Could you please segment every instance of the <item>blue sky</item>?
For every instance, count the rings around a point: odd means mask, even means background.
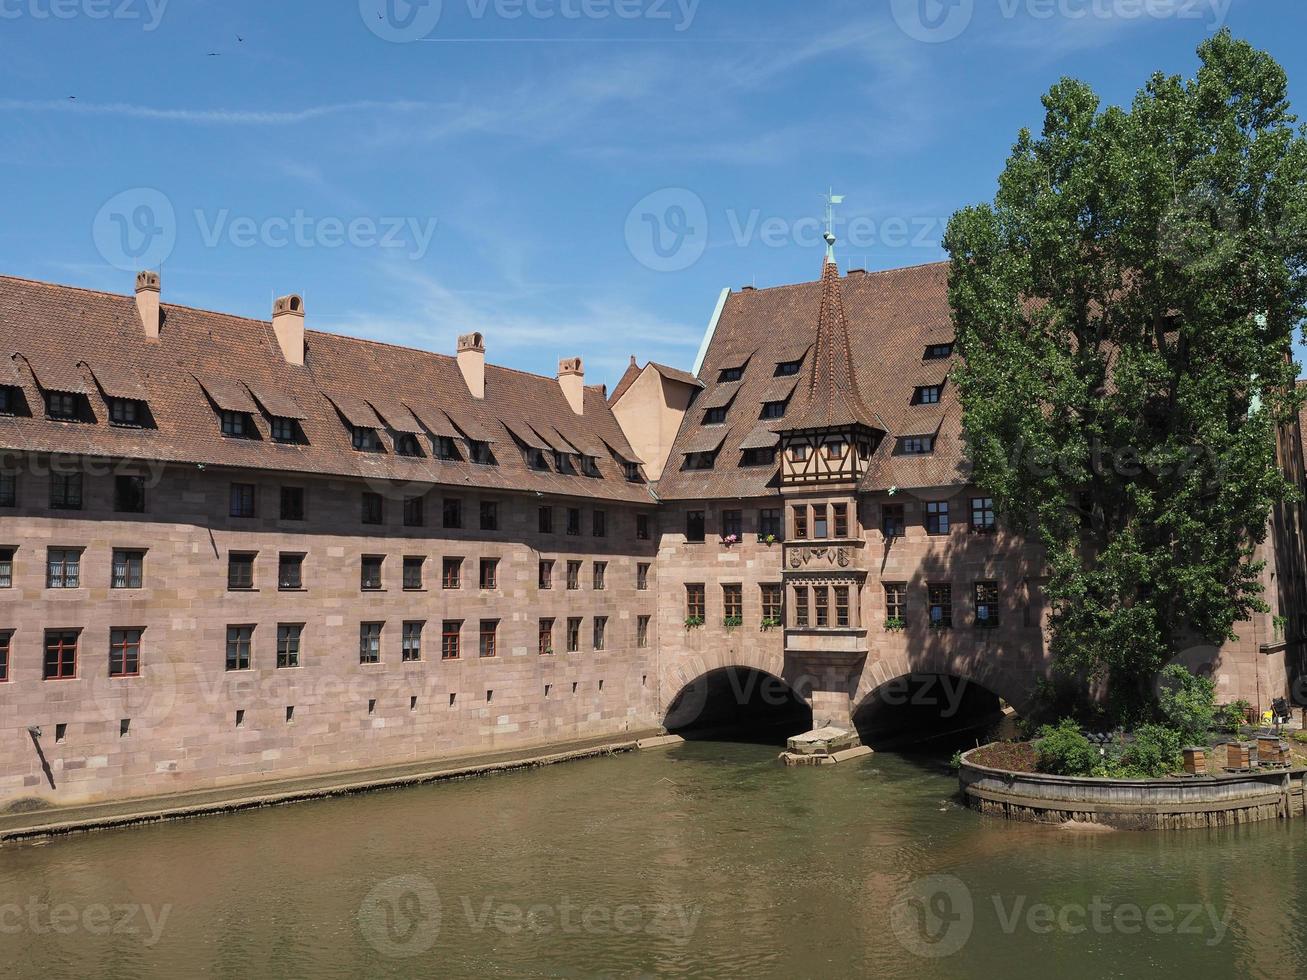
[[[1019,126],[1041,124],[1040,95],[1062,75],[1084,78],[1109,102],[1126,102],[1154,69],[1192,74],[1197,44],[1220,24],[1270,51],[1288,68],[1298,111],[1307,112],[1307,4],[1291,0],[602,0],[286,0],[0,0],[0,161],[8,184],[0,204],[0,272],[126,293],[136,266],[162,264],[165,300],[267,318],[274,295],[303,292],[311,326],[452,353],[457,333],[482,329],[493,361],[551,374],[560,356],[584,355],[590,381],[614,383],[631,354],[689,367],[721,288],[803,281],[819,273],[821,194],[830,186],[847,197],[840,211],[840,264],[884,268],[937,260],[944,221],[961,205],[989,198]]]

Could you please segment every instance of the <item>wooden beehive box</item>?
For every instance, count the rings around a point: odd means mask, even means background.
[[[1185,772],[1191,775],[1206,775],[1208,771],[1207,750],[1203,747],[1185,747],[1183,751]]]

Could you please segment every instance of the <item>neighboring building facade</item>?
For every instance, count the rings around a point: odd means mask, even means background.
[[[0,741],[0,806],[31,796],[59,804],[215,787],[636,731],[697,718],[696,683],[729,667],[781,677],[812,706],[815,723],[853,726],[905,676],[961,678],[1023,708],[1048,670],[1039,553],[995,523],[991,501],[968,481],[958,407],[947,379],[953,344],[943,265],[841,276],[829,258],[819,282],[729,294],[696,375],[662,365],[631,366],[611,397],[585,383],[580,359],[562,360],[556,379],[486,365],[484,337],[465,335],[454,358],[306,330],[301,299],[279,298],[270,323],[162,304],[158,276],[142,272],[133,298],[0,277]],[[1246,625],[1239,641],[1189,666],[1214,670],[1222,700],[1245,697],[1262,707],[1287,690],[1304,624],[1294,615],[1279,636],[1277,613],[1302,607],[1302,518],[1296,506],[1274,515],[1266,576],[1273,612]],[[1302,433],[1293,431],[1280,448],[1301,482]]]

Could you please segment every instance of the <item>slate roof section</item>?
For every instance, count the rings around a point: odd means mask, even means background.
[[[948,264],[935,264],[846,276],[833,280],[838,284],[859,390],[875,425],[888,433],[872,459],[862,485],[867,490],[962,485],[970,476],[963,452],[960,409],[953,386],[946,383],[939,406],[911,406],[914,387],[948,370],[951,360],[924,361],[926,346],[951,341],[955,335],[947,298]],[[798,357],[815,343],[823,295],[823,281],[736,292],[729,295],[700,372],[707,389],[701,399],[716,390],[721,369],[737,366],[753,353],[746,370],[724,425],[729,437],[712,470],[689,471],[681,468],[686,445],[704,430],[699,412],[687,413],[658,487],[662,499],[743,498],[776,495],[775,467],[741,467],[742,452],[735,452],[760,428],[758,415],[774,385],[776,364]],[[923,456],[895,455],[897,437],[923,427],[937,434],[934,454]],[[766,423],[765,428],[780,430],[794,426],[801,387],[810,382],[813,356],[810,352],[786,418]]]
[[[29,353],[40,362],[62,362],[64,370],[48,369],[63,385],[80,376],[76,363],[127,365],[146,385],[155,428],[116,427],[108,424],[108,411],[98,387],[80,380],[97,423],[75,424],[48,422],[38,408],[43,400],[25,366],[18,361],[17,383],[33,415],[0,418],[0,448],[182,463],[243,469],[388,479],[652,504],[649,486],[626,480],[620,466],[605,452],[598,459],[600,478],[531,471],[495,419],[510,419],[521,425],[557,425],[565,434],[582,428],[601,444],[628,445],[599,388],[584,389],[584,417],[574,414],[555,379],[487,364],[485,401],[470,396],[454,357],[306,329],[306,365],[287,365],[269,322],[163,303],[164,325],[159,340],[146,339],[133,297],[0,276],[0,352]],[[429,406],[443,412],[470,438],[495,442],[495,466],[355,451],[332,398],[363,404],[377,393],[378,379],[384,379],[387,398],[409,407]],[[307,441],[291,454],[268,439],[224,439],[218,417],[196,378],[230,380],[261,394],[290,396],[301,411],[300,426]],[[264,413],[251,399],[257,428],[269,435]]]

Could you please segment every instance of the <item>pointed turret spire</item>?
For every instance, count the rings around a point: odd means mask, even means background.
[[[812,365],[807,384],[801,391],[796,409],[787,416],[787,429],[831,428],[858,424],[871,428],[880,428],[876,415],[866,404],[859,389],[842,301],[842,285],[838,267],[833,256],[833,235],[827,234],[828,252],[823,264],[821,295]]]

